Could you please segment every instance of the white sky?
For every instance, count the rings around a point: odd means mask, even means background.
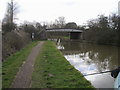
[[[95,18],[99,15],[101,14],[108,15],[112,13],[117,13],[118,9],[118,1],[120,0],[13,0],[16,1],[18,3],[19,7],[19,12],[16,17],[20,19],[16,22],[23,22],[24,20],[31,21],[35,21],[33,20],[40,22],[44,22],[42,21],[49,22],[54,21],[56,19],[61,16],[64,16],[67,23],[68,22],[75,22],[79,25],[80,25],[87,22],[86,21],[90,19]],[[3,19],[6,10],[7,2],[10,2],[10,0],[0,0],[0,19]]]

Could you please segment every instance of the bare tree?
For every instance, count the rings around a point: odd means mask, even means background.
[[[10,31],[14,29],[14,20],[17,18],[15,17],[18,11],[18,4],[16,3],[12,0],[11,1],[9,4],[8,2],[6,14],[4,18],[2,23],[5,24],[9,25],[10,29],[9,27]]]
[[[64,28],[65,24],[65,17],[58,17],[58,21],[56,18],[55,22],[58,26],[60,28]]]

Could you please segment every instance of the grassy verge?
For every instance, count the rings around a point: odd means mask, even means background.
[[[36,41],[31,43],[30,44],[18,52],[12,55],[5,60],[2,65],[2,84],[3,88],[9,88],[11,84],[13,82],[13,78],[14,79],[16,74],[23,63],[23,61],[25,61],[30,52],[35,45],[37,45],[38,42]]]
[[[65,36],[63,37],[62,38],[62,39],[69,40],[69,36]]]
[[[47,41],[44,45],[39,55],[36,60],[36,62],[34,67],[34,71],[32,77],[32,83],[31,87],[34,88],[93,88],[93,87],[90,83],[90,82],[85,79],[79,71],[78,71],[72,66],[70,64],[64,57],[61,53],[60,51],[55,48],[55,44],[53,42]]]

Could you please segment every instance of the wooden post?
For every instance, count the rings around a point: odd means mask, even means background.
[[[33,42],[35,34],[36,33],[32,33],[31,37]]]

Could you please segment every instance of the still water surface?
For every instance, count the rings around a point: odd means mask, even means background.
[[[58,47],[62,52],[64,56],[70,63],[72,65],[84,75],[95,73],[97,73],[105,71],[112,70],[118,67],[119,66],[118,63],[119,63],[118,60],[118,48],[115,46],[104,45],[100,45],[84,43],[69,41],[66,42],[62,41],[58,46]],[[113,88],[114,83],[114,79],[115,78],[111,77],[111,73],[106,73],[102,74],[99,74],[87,76],[84,77],[91,82],[94,87],[99,88]]]

